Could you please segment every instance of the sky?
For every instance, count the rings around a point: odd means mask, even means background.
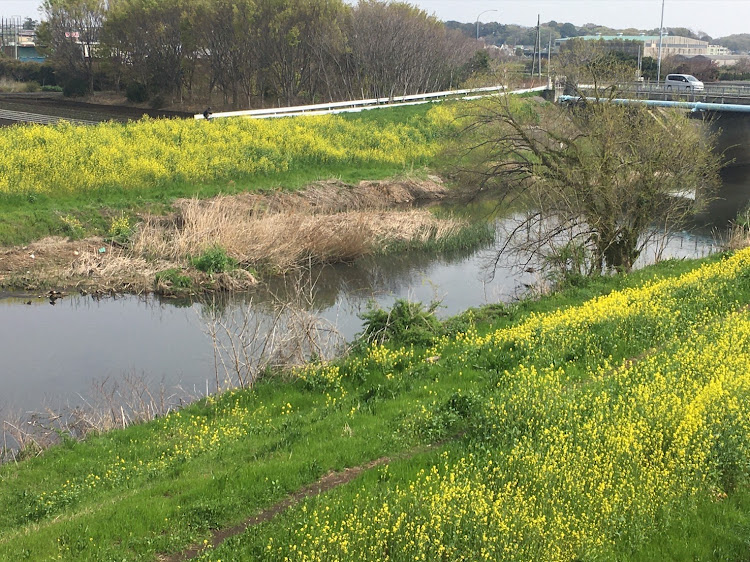
[[[660,23],[662,0],[407,0],[444,21],[474,22],[484,10],[498,10],[481,15],[480,22],[496,21],[533,27],[539,14],[543,22],[554,20],[561,23],[569,22],[579,26],[590,22],[615,28],[657,29]],[[713,37],[750,32],[750,0],[665,0],[664,27],[685,27],[698,31],[702,31]],[[38,10],[41,0],[0,0],[0,16],[16,15],[41,19]]]

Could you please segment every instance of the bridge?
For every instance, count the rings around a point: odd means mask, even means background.
[[[697,102],[727,104],[736,104],[743,105],[750,104],[750,83],[744,82],[722,82],[705,84],[703,91],[680,90],[665,86],[661,84],[638,82],[623,85],[622,91],[628,95],[639,99],[660,100],[666,101],[678,99]]]
[[[612,103],[625,104],[642,104],[654,107],[665,107],[685,110],[690,112],[692,117],[704,120],[708,123],[712,131],[718,133],[718,148],[725,156],[730,166],[750,166],[750,84],[739,85],[707,85],[705,92],[679,92],[667,91],[663,86],[649,85],[630,85],[622,89],[623,94],[632,96],[613,99]],[[577,96],[556,95],[556,99],[561,102],[571,102],[581,99]]]

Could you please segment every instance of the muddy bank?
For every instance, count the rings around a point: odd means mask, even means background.
[[[216,290],[243,290],[256,284],[258,275],[282,274],[302,264],[345,262],[405,244],[416,245],[457,235],[467,224],[453,219],[439,219],[425,209],[414,208],[413,204],[444,200],[449,192],[436,176],[425,180],[411,179],[361,182],[357,186],[335,181],[318,182],[298,192],[250,193],[199,200],[175,200],[172,213],[166,216],[141,215],[127,240],[116,243],[100,238],[78,240],[50,237],[22,247],[0,249],[0,290],[31,294],[50,289],[87,292],[180,294]],[[226,256],[226,267],[206,269],[196,265],[196,258],[219,248]]]

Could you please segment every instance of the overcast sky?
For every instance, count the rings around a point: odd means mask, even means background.
[[[569,22],[579,26],[589,22],[616,28],[654,29],[659,28],[662,0],[413,0],[409,2],[444,20],[454,20],[464,22],[475,22],[482,11],[495,9],[499,11],[484,13],[481,17],[482,22],[496,21],[531,26],[536,24],[537,12],[543,22],[554,20],[562,23]],[[750,0],[665,0],[665,27],[685,27],[704,32],[714,37],[750,32]],[[40,0],[0,0],[0,16],[17,15],[39,19]]]

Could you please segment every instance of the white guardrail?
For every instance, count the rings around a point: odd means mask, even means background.
[[[306,115],[318,115],[348,112],[357,112],[371,109],[388,108],[428,103],[449,97],[460,96],[464,99],[476,99],[490,95],[521,94],[544,91],[549,89],[545,86],[511,91],[507,91],[505,86],[488,87],[456,90],[401,96],[390,98],[376,98],[299,106],[211,113],[210,118],[245,117],[260,119],[264,118],[283,117]],[[204,119],[203,114],[197,114],[193,117],[197,120]]]

